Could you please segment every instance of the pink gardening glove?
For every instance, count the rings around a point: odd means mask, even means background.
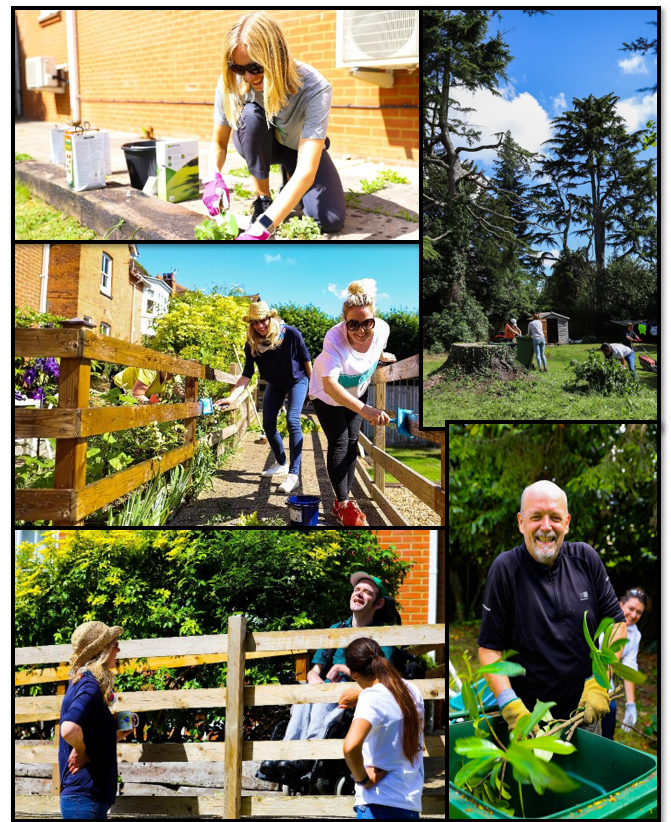
[[[228,210],[230,207],[230,196],[226,185],[221,175],[217,172],[213,181],[207,183],[205,189],[202,200],[208,211],[211,217],[217,216],[220,212],[220,205],[223,210]]]
[[[254,223],[242,234],[236,240],[268,240],[270,236],[269,232],[264,229],[260,224]]]

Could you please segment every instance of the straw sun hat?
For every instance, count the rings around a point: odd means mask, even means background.
[[[76,668],[81,666],[94,657],[108,645],[114,641],[122,634],[124,629],[120,626],[108,627],[105,623],[97,621],[90,621],[78,626],[72,634],[71,641],[73,653],[70,659],[71,667]]]
[[[262,301],[250,303],[248,314],[242,319],[246,322],[260,321],[268,317],[274,318],[278,316],[278,312],[274,309],[270,309],[266,302]]]

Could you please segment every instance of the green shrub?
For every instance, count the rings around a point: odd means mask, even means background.
[[[641,382],[627,368],[623,369],[620,363],[612,359],[605,361],[601,354],[590,350],[587,361],[581,362],[575,359],[571,360],[570,365],[575,371],[574,382],[569,384],[569,388],[606,394],[632,395],[642,390]]]

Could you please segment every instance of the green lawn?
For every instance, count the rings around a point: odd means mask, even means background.
[[[636,397],[603,396],[595,393],[586,394],[570,393],[562,387],[573,380],[574,372],[569,366],[571,359],[586,360],[589,351],[599,349],[597,343],[546,347],[547,373],[533,372],[533,379],[528,381],[491,381],[466,378],[458,381],[450,380],[425,391],[422,424],[429,426],[443,425],[444,421],[473,420],[613,420],[623,419],[652,420],[657,416],[657,375],[642,370],[636,357],[636,371],[643,385],[643,391]],[[447,360],[445,355],[424,356],[424,380]],[[657,345],[645,343],[645,348],[657,362]]]
[[[387,446],[386,452],[429,480],[440,484],[441,478],[441,455],[440,448],[420,447],[401,447]],[[397,482],[396,478],[385,471],[385,482]],[[369,476],[373,479],[373,469],[372,466],[369,470]]]
[[[76,220],[63,214],[39,199],[32,196],[29,190],[25,185],[15,182],[15,240],[42,239],[48,240],[61,239],[97,239],[98,235],[92,230],[84,227]]]

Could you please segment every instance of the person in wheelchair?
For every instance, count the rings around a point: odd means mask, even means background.
[[[351,721],[351,717],[361,691],[352,689],[342,695],[339,703],[294,704],[284,738],[286,740],[344,738]],[[387,596],[386,588],[380,579],[364,572],[356,572],[350,579],[353,589],[349,604],[352,613],[348,619],[330,626],[332,628],[349,628],[400,622],[393,600]],[[345,663],[345,648],[317,650],[312,660],[313,668],[308,672],[307,681],[311,685],[339,682],[354,682],[350,670]],[[261,763],[256,777],[273,782],[295,782],[314,769],[315,762],[308,760],[288,761],[267,761]],[[395,650],[392,646],[382,646],[381,651],[388,660],[392,662]]]

